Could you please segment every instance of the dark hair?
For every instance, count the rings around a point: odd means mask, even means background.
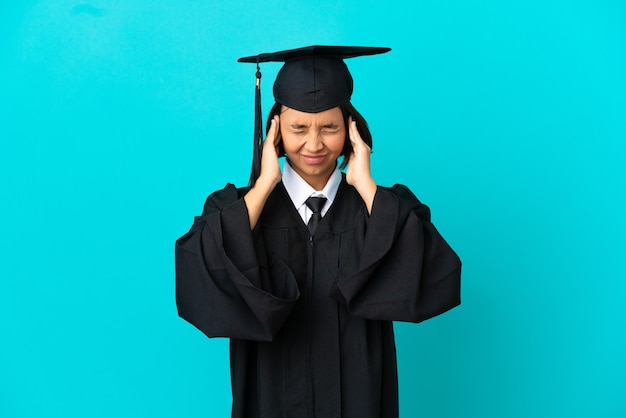
[[[350,102],[347,102],[338,106],[342,112],[343,117],[346,130],[346,136],[343,149],[340,155],[344,158],[339,168],[343,169],[347,166],[349,157],[353,150],[349,136],[348,122],[350,115],[356,123],[357,128],[364,142],[371,148],[373,147],[372,140],[372,136],[365,119]],[[275,115],[280,115],[283,106],[280,103],[276,102],[270,111],[266,124],[266,135],[269,130],[271,121]],[[279,156],[284,156],[285,154],[284,148],[282,142],[278,145]]]

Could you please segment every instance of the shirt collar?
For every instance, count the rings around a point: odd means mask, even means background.
[[[312,187],[291,167],[287,160],[283,166],[282,181],[296,209],[300,208],[310,196],[323,196],[327,198],[325,208],[329,208],[336,196],[342,178],[340,170],[336,167],[323,189],[321,191],[317,191]]]

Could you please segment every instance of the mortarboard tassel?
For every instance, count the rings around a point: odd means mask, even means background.
[[[260,175],[261,165],[263,136],[262,129],[262,119],[261,98],[260,91],[261,75],[258,58],[257,59],[256,86],[255,89],[255,114],[254,137],[253,160],[249,184],[252,187]]]

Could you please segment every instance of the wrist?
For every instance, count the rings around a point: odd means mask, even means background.
[[[280,180],[280,176],[279,178],[264,176],[261,174],[252,187],[257,193],[265,195],[269,195],[276,186]]]
[[[369,214],[372,208],[374,199],[377,189],[377,184],[371,177],[356,184],[354,186],[357,191],[366,205]]]
[[[255,188],[258,184],[260,188],[265,189],[269,189],[270,191],[280,182],[281,178],[281,174],[279,171],[278,175],[269,175],[265,173],[261,172],[261,173],[255,184]]]
[[[361,195],[363,193],[369,194],[374,193],[377,187],[376,183],[372,177],[368,177],[366,178],[354,183],[353,185]]]

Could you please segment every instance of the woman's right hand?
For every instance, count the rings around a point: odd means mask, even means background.
[[[280,142],[280,129],[279,125],[280,121],[279,116],[275,115],[271,122],[271,124],[263,144],[260,175],[258,181],[266,182],[274,186],[280,182],[282,175],[278,159],[278,145]]]
[[[280,181],[282,177],[278,160],[278,144],[280,143],[279,126],[279,117],[277,114],[271,121],[271,125],[263,144],[261,163],[261,171],[259,177],[253,186],[244,197],[244,199],[248,212],[249,220],[251,229],[254,229],[259,219],[266,201],[272,191]]]

